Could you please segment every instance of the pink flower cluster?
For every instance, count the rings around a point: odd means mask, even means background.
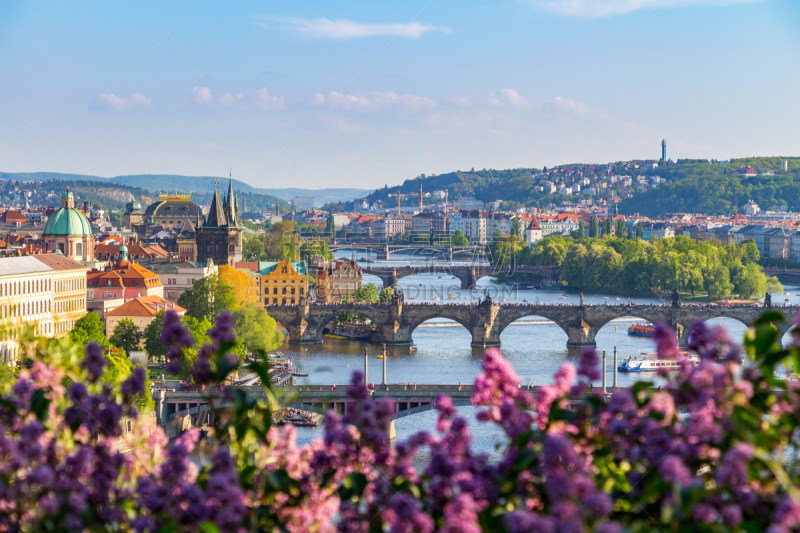
[[[393,413],[389,403],[374,402],[359,372],[354,373],[348,391],[351,406],[341,415],[331,412],[325,417],[323,438],[298,447],[294,428],[271,426],[272,402],[257,403],[232,389],[229,394],[228,426],[217,435],[221,445],[208,465],[199,468],[189,459],[199,434],[190,430],[162,451],[167,441],[158,429],[134,443],[133,454],[116,452],[120,416],[133,414],[127,405],[143,379],[133,375],[120,394],[101,384],[103,364],[91,346],[78,375],[39,360],[2,394],[0,413],[0,531],[34,530],[237,531],[447,533],[493,531],[546,533],[648,531],[760,531],[779,533],[800,529],[797,474],[780,459],[797,440],[800,423],[800,393],[775,375],[776,364],[800,357],[798,346],[779,347],[767,321],[745,337],[745,347],[752,364],[742,370],[740,351],[721,329],[693,324],[689,345],[702,357],[699,365],[685,364],[658,389],[645,382],[607,397],[590,388],[599,371],[595,350],[584,350],[577,370],[569,363],[562,365],[551,385],[541,387],[537,396],[522,388],[510,364],[495,349],[487,352],[471,398],[481,421],[498,425],[507,437],[500,459],[473,452],[468,425],[448,396],[436,399],[436,433],[421,432],[394,446],[387,436]],[[197,359],[195,366],[220,357],[234,339],[227,315],[218,322],[206,357]],[[176,366],[185,365],[179,347],[188,345],[182,325],[167,313],[164,337]],[[678,357],[675,335],[663,326],[658,328],[658,347],[664,357]],[[190,370],[205,381],[217,378],[201,366]],[[423,450],[428,460],[417,470],[415,460]],[[64,395],[67,376],[73,381]]]

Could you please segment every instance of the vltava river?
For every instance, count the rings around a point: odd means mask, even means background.
[[[387,347],[387,376],[390,383],[471,384],[479,373],[484,350],[470,347],[471,335],[461,325],[442,319],[433,319],[418,327],[412,334],[418,350],[412,353],[407,346]],[[559,366],[567,360],[576,364],[580,356],[580,349],[566,349],[566,334],[556,325],[542,318],[528,317],[513,323],[501,335],[501,352],[512,364],[523,384],[540,385],[550,383]],[[310,376],[296,379],[297,384],[345,384],[354,370],[363,370],[365,348],[369,354],[369,380],[379,384],[382,378],[382,360],[376,358],[382,351],[381,346],[351,341],[326,338],[321,345],[299,346],[286,344],[279,350],[292,358],[295,366]],[[607,353],[608,385],[612,385],[613,373],[612,353],[616,346],[619,358],[640,357],[642,353],[655,351],[652,339],[628,336],[627,329],[632,323],[644,321],[634,316],[612,322],[603,327],[596,337],[597,351]],[[466,301],[471,297],[468,291],[446,288],[459,282],[445,274],[425,274],[402,279],[398,284],[405,294],[408,303],[428,301],[437,305],[451,301]],[[507,303],[528,301],[552,304],[579,304],[578,294],[566,294],[566,298],[560,299],[562,292],[521,289],[516,291],[494,285],[492,278],[486,277],[478,282],[478,294],[487,288],[503,292],[495,300],[505,299]],[[398,441],[421,429],[434,430],[436,416],[434,412],[426,412],[396,420]],[[473,420],[470,424],[477,447],[489,451],[501,436],[499,432]],[[628,298],[599,294],[584,294],[585,304],[623,304]],[[733,339],[741,339],[746,329],[743,324],[727,319],[715,319],[708,322],[725,326]],[[619,386],[627,386],[644,377],[658,383],[659,377],[619,373],[618,380]],[[800,303],[797,287],[785,287],[790,296],[774,295],[773,301],[781,304],[786,297],[792,303]],[[298,431],[301,442],[321,434],[321,429]],[[631,298],[632,302],[641,305],[666,303],[655,299]],[[471,418],[475,409],[462,406],[458,411]],[[378,263],[374,266],[408,265],[407,261]],[[380,287],[380,279],[365,275],[364,283],[373,282]],[[437,301],[431,299],[442,294],[443,298]],[[366,254],[357,252],[359,258]]]

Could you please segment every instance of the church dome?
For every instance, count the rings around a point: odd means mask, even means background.
[[[75,208],[66,208],[62,207],[54,212],[48,219],[43,230],[43,236],[66,236],[89,237],[93,236],[90,224],[86,216]],[[66,193],[67,194],[71,196],[73,193]]]

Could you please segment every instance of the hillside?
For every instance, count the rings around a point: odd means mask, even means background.
[[[0,179],[5,180],[36,181],[93,181],[139,188],[155,193],[173,191],[213,195],[216,180],[222,180],[226,185],[228,178],[208,176],[156,175],[124,175],[108,178],[97,176],[46,172],[26,173],[0,173]],[[344,188],[316,189],[284,188],[258,188],[238,180],[233,179],[234,191],[272,197],[272,203],[276,199],[290,201],[296,196],[314,196],[318,205],[328,202],[348,201],[366,195],[371,190]],[[268,204],[269,200],[259,203]]]
[[[658,187],[637,194],[632,198],[624,200],[618,208],[623,215],[637,213],[647,216],[656,216],[664,213],[681,212],[691,212],[715,215],[731,215],[741,211],[741,207],[751,199],[764,210],[773,210],[779,206],[784,206],[791,211],[800,212],[800,158],[774,157],[740,158],[728,164],[712,163],[682,163],[647,171],[651,175],[659,175],[668,181]],[[759,172],[759,176],[743,177],[737,173],[738,168],[750,165]],[[781,160],[789,160],[789,172],[779,170]],[[762,175],[761,172],[774,172],[774,175]]]
[[[453,201],[458,194],[471,194],[483,201],[504,200],[503,209],[512,209],[525,206],[542,207],[567,201],[611,199],[616,196],[624,197],[629,190],[634,196],[620,203],[619,208],[622,213],[656,216],[666,212],[691,212],[711,214],[734,214],[751,198],[765,210],[771,210],[783,204],[790,210],[800,211],[800,158],[774,157],[754,157],[737,159],[728,163],[689,161],[659,163],[657,168],[647,170],[642,161],[615,162],[610,165],[595,165],[575,164],[539,170],[526,168],[502,170],[458,171],[436,176],[421,175],[398,186],[378,189],[366,198],[371,203],[380,200],[391,206],[397,205],[397,199],[388,195],[399,193],[417,194],[421,183],[424,192],[449,190],[449,201]],[[543,179],[555,182],[588,178],[592,187],[598,186],[599,192],[587,195],[585,185],[580,193],[567,196],[542,192],[539,187]],[[645,191],[638,190],[635,181],[639,176],[649,181],[657,175],[666,182]],[[610,182],[608,167],[614,176],[629,176],[635,182],[625,189],[620,182]],[[759,176],[743,177],[736,172],[741,166],[751,166],[760,172]],[[403,198],[403,205],[418,205],[417,195]],[[789,172],[782,172],[779,167],[782,160],[789,160]],[[434,203],[434,198],[426,198],[424,204]],[[340,203],[336,208],[349,207]],[[771,171],[775,175],[761,175]]]

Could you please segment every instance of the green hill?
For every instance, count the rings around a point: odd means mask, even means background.
[[[23,173],[8,173],[0,172],[0,180],[38,181],[91,182],[131,187],[145,190],[151,193],[170,192],[192,193],[200,203],[205,202],[206,195],[210,198],[216,188],[215,181],[220,179],[225,187],[228,178],[208,176],[158,175],[125,175],[108,178],[98,176],[47,172]],[[287,202],[298,196],[314,196],[317,204],[346,201],[369,194],[370,190],[350,188],[310,189],[292,188],[271,189],[254,187],[234,178],[233,183],[235,192],[253,196],[248,201],[248,209],[266,207],[276,200]]]
[[[700,162],[683,162],[662,166],[646,173],[663,177],[668,182],[623,201],[618,208],[623,215],[637,213],[647,216],[656,216],[664,213],[681,212],[702,213],[712,215],[732,215],[741,211],[741,206],[752,200],[759,204],[762,210],[773,210],[779,206],[785,206],[791,211],[800,211],[800,158],[776,157],[756,157],[737,159],[727,164]],[[759,176],[743,177],[736,172],[743,166],[751,166],[759,172]],[[788,172],[780,171],[781,160],[789,160]],[[762,175],[763,172],[774,172],[774,175]]]

